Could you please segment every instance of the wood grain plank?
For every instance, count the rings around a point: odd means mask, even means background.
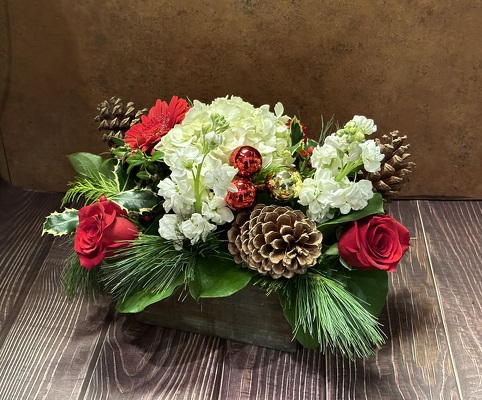
[[[242,400],[249,399],[263,399],[268,400],[272,399],[289,400],[294,399],[315,400],[324,399],[326,391],[325,372],[325,358],[320,352],[301,348],[295,353],[288,353],[276,350],[228,341],[228,348],[223,361],[222,380],[218,399]]]
[[[60,275],[65,259],[71,251],[71,244],[62,238],[56,238],[50,251],[31,286],[25,301],[19,309],[17,317],[11,326],[0,349],[0,399],[62,399],[77,398],[88,374],[91,358],[100,339],[109,304],[90,301],[83,296],[71,301],[67,300],[63,292]]]
[[[390,206],[390,213],[408,228],[412,238],[411,249],[402,260],[396,272],[389,276],[390,287],[385,309],[379,317],[387,337],[387,343],[371,358],[352,363],[336,355],[327,357],[328,398],[351,399],[459,399],[457,384],[445,331],[425,245],[420,219],[415,201],[397,201]]]
[[[92,378],[85,391],[85,399],[161,399],[165,400],[174,399],[216,399],[220,380],[220,362],[225,351],[226,341],[219,338],[147,325],[136,320],[132,315],[116,315],[112,321],[93,371]]]
[[[42,224],[45,217],[58,206],[62,196],[57,193],[40,193],[18,189],[0,180],[0,312],[0,345],[8,327],[3,327],[8,318],[14,318],[17,311],[11,312],[15,307],[21,305],[27,293],[52,242],[52,238],[45,237],[40,239]]]
[[[442,309],[461,390],[464,399],[482,399],[482,323],[482,285],[482,201],[453,202],[445,201],[436,202],[420,201],[419,206],[435,281],[442,305]]]

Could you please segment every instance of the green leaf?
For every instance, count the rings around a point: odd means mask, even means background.
[[[153,156],[149,159],[152,161],[157,161],[161,159],[164,155],[164,153],[160,151],[156,150],[152,155]]]
[[[302,127],[299,120],[295,117],[291,120],[290,128],[291,127],[290,132],[291,130],[291,141],[293,145],[298,143],[304,139],[304,135],[303,132]]]
[[[125,144],[124,140],[121,139],[114,136],[112,136],[108,139],[111,141],[117,146],[122,147],[120,146],[125,146]]]
[[[76,172],[83,176],[90,177],[95,176],[99,174],[103,175],[109,179],[114,179],[114,175],[111,167],[108,163],[104,164],[104,159],[100,156],[89,153],[81,152],[69,155],[68,158],[74,168]]]
[[[78,224],[78,210],[74,209],[66,209],[61,213],[55,212],[51,214],[46,219],[43,225],[42,235],[46,233],[56,236],[64,235],[74,233]]]
[[[318,225],[318,229],[322,233],[324,237],[328,237],[332,235],[336,230],[339,225],[344,224],[348,222],[355,221],[370,215],[375,214],[384,214],[383,203],[383,199],[380,193],[375,193],[373,197],[369,200],[367,206],[361,210],[351,212],[345,215],[340,216]]]
[[[182,285],[184,282],[184,274],[180,273],[176,279],[160,293],[151,293],[143,291],[140,291],[128,296],[124,299],[119,300],[115,308],[120,312],[125,313],[136,313],[140,312],[150,305],[165,299],[171,296],[178,286]]]
[[[119,187],[121,191],[125,191],[133,189],[135,187],[136,183],[130,176],[127,172],[125,166],[122,162],[118,162],[114,169],[114,173],[116,174],[119,184]]]
[[[374,316],[378,316],[385,304],[388,291],[388,273],[384,271],[376,269],[374,270],[364,270],[356,269],[348,270],[344,268],[337,271],[336,275],[331,276],[333,279],[338,281],[344,285],[346,289],[357,298],[362,306]]]
[[[132,190],[126,191],[110,197],[109,200],[113,201],[130,211],[137,211],[147,209],[151,209],[161,201],[152,191],[146,189],[144,190]]]
[[[295,307],[290,306],[291,301],[288,297],[279,292],[280,303],[282,307],[284,316],[290,325],[293,329],[295,339],[299,341],[303,347],[310,349],[315,349],[321,346],[318,340],[314,338],[318,335],[318,331],[312,335],[306,332],[301,328],[296,331],[294,329],[297,323],[296,311]]]
[[[195,271],[193,280],[189,282],[189,290],[193,298],[197,299],[202,298],[225,297],[229,296],[245,287],[256,273],[256,272],[240,266],[234,263],[232,259],[221,257],[200,257],[198,256],[194,267]]]
[[[146,171],[141,171],[136,174],[136,176],[140,179],[145,179],[143,180],[149,179],[151,175]]]

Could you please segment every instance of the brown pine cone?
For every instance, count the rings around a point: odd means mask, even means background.
[[[385,158],[381,161],[381,170],[375,173],[369,173],[365,171],[359,171],[363,178],[371,181],[375,191],[380,193],[383,197],[385,201],[390,201],[397,196],[399,192],[407,182],[412,171],[416,164],[406,160],[411,155],[408,152],[410,145],[404,143],[408,136],[399,136],[399,131],[394,131],[387,135],[383,135],[381,139],[375,139],[375,140]]]
[[[322,233],[318,231],[314,222],[309,219],[300,211],[284,206],[258,204],[250,214],[246,212],[238,214],[236,220],[228,232],[229,250],[237,263],[242,263],[245,267],[255,270],[264,275],[271,275],[275,280],[282,277],[291,278],[297,274],[304,274],[308,268],[314,265],[321,254]]]
[[[116,147],[115,143],[110,139],[113,137],[123,139],[126,131],[130,129],[131,126],[140,122],[142,115],[147,115],[149,109],[136,110],[133,102],[128,102],[125,106],[121,98],[112,97],[108,100],[105,100],[96,106],[99,113],[94,120],[96,122],[100,122],[98,129],[102,131],[107,131],[103,135],[102,140],[108,143],[111,149]]]

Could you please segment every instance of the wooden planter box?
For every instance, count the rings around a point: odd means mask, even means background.
[[[291,327],[284,317],[278,298],[275,294],[269,296],[261,289],[251,285],[228,297],[196,300],[189,296],[183,301],[178,301],[176,295],[166,300],[153,304],[137,315],[137,319],[142,322],[159,326],[204,334],[275,349],[291,352],[297,351],[297,341],[293,339]]]

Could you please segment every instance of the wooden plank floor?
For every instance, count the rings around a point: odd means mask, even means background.
[[[40,237],[41,224],[45,216],[58,207],[61,195],[20,190],[0,182],[0,399],[193,399],[287,399],[482,399],[482,266],[482,201],[397,201],[390,206],[390,213],[410,229],[413,245],[396,272],[390,275],[390,292],[381,318],[388,340],[384,347],[368,360],[351,363],[336,354],[327,354],[301,349],[292,354],[201,335],[145,325],[128,316],[115,313],[108,301],[91,301],[81,297],[69,302],[63,294],[60,283],[61,264],[70,250],[70,243],[62,238]]]

